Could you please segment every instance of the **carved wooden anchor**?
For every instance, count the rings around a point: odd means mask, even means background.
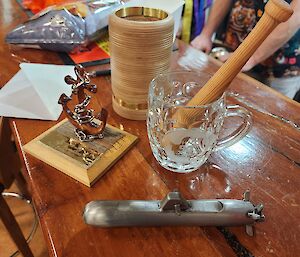
[[[74,69],[77,79],[75,79],[69,75],[65,77],[65,82],[70,85],[72,85],[72,93],[70,97],[65,94],[61,95],[58,101],[58,103],[62,105],[64,111],[69,121],[73,124],[75,128],[75,132],[80,141],[90,141],[99,138],[103,138],[102,132],[104,131],[108,114],[107,110],[103,108],[101,110],[96,116],[93,109],[88,109],[88,104],[89,106],[91,100],[91,96],[85,93],[85,89],[93,93],[97,93],[97,86],[93,84],[90,84],[90,79],[87,72],[85,70],[81,65],[76,65]],[[73,99],[72,96],[77,94],[77,100],[78,102],[75,106],[73,111],[71,111],[67,104]]]

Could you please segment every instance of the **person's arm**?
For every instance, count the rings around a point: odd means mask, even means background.
[[[222,22],[229,11],[232,3],[232,0],[215,0],[213,5],[211,8],[209,16],[205,26],[204,27],[200,35],[198,35],[192,42],[191,40],[191,45],[195,48],[203,51],[206,53],[210,53],[212,46],[212,37],[221,23]]]
[[[242,71],[247,71],[266,59],[270,56],[286,43],[300,28],[300,0],[294,0],[291,2],[291,6],[294,11],[293,15],[285,22],[278,25],[273,31],[260,46],[250,58],[243,68]]]

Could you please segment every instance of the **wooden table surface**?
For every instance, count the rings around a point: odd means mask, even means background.
[[[93,80],[98,86],[99,90],[97,96],[102,105],[109,111],[109,123],[138,136],[140,141],[91,188],[87,187],[40,161],[22,152],[22,146],[55,124],[55,122],[20,119],[10,119],[26,169],[24,173],[29,184],[40,222],[51,256],[77,257],[92,256],[112,257],[139,256],[211,256],[300,256],[300,127],[300,104],[290,100],[241,73],[233,82],[229,89],[228,103],[239,104],[245,107],[252,113],[253,125],[247,136],[232,146],[212,154],[208,162],[198,170],[186,175],[170,173],[159,166],[152,155],[148,141],[145,121],[131,121],[120,117],[112,111],[110,77],[100,77]],[[216,198],[232,198],[241,199],[244,191],[250,188],[252,203],[264,203],[265,222],[257,224],[254,238],[246,235],[244,227],[237,227],[224,229],[212,227],[198,227],[122,228],[105,229],[93,227],[84,224],[82,217],[83,208],[89,201],[99,199],[113,200],[118,199],[162,199],[168,191],[178,188],[187,199]],[[1,40],[0,55],[0,88],[19,70],[19,63],[25,61],[35,63],[62,63],[56,53],[38,50],[24,49],[7,45],[3,41],[6,33],[16,25],[26,20],[27,16],[14,1],[0,1],[0,34]],[[172,71],[187,69],[214,72],[218,67],[215,61],[179,41],[179,50],[173,53]],[[225,132],[234,127],[235,123],[226,123]]]

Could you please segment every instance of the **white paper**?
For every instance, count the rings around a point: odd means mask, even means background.
[[[126,3],[125,3],[124,7],[134,7],[134,6],[138,7],[142,6],[143,7],[160,9],[167,12],[173,16],[174,22],[174,32],[173,41],[175,41],[176,35],[179,29],[181,21],[181,18],[183,6],[185,4],[185,0],[133,0]]]
[[[71,75],[72,77],[76,78],[74,71],[74,66],[40,64],[22,63],[18,72],[0,91],[0,116],[48,120],[57,120],[62,112],[62,106],[58,104],[58,100],[61,94],[64,93],[69,96],[71,95],[71,85],[67,85],[64,81],[64,77],[67,75]]]

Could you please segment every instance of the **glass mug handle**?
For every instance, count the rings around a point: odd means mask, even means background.
[[[228,147],[232,145],[238,141],[247,134],[252,124],[252,120],[250,112],[245,108],[238,105],[228,105],[227,107],[227,111],[225,117],[240,117],[243,119],[243,123],[234,131],[229,135],[223,138],[218,140],[214,150],[215,151],[219,150],[223,148]]]

